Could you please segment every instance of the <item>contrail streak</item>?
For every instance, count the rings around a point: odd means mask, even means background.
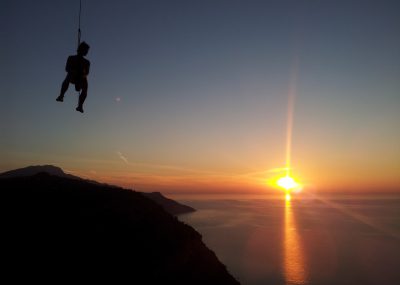
[[[294,109],[295,105],[297,85],[298,71],[298,59],[296,58],[293,64],[291,73],[291,77],[289,86],[288,99],[287,127],[286,142],[286,176],[289,177],[291,168],[291,155],[292,143],[293,125]]]

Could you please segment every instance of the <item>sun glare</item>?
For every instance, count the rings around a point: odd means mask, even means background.
[[[291,190],[298,187],[298,183],[296,183],[294,179],[291,177],[287,176],[280,178],[277,182],[278,186],[279,186],[287,190]]]

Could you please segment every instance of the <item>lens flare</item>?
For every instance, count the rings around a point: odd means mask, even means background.
[[[273,187],[279,187],[284,189],[286,194],[286,200],[290,200],[290,194],[293,192],[297,193],[302,190],[303,186],[297,182],[295,180],[292,176],[292,163],[291,159],[292,153],[292,139],[294,120],[294,110],[296,98],[297,81],[298,65],[298,59],[296,58],[293,64],[291,77],[289,86],[288,99],[287,113],[286,140],[286,160],[285,167],[277,168],[271,170],[268,172],[285,172],[284,177],[277,175],[269,180],[269,185],[273,185]]]
[[[284,176],[286,177],[282,177],[277,180],[276,179],[275,185],[281,188],[285,191],[285,199],[288,201],[292,200],[291,199],[291,194],[301,192],[303,186],[299,183],[293,178],[289,176]]]
[[[298,187],[298,183],[296,183],[294,179],[292,177],[286,176],[281,178],[277,181],[277,185],[287,190],[291,190]]]

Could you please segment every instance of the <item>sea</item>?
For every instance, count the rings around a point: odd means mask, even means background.
[[[314,285],[362,284],[391,285],[400,284],[400,194],[367,194],[347,195],[341,194],[319,195],[293,195],[289,198],[282,195],[235,195],[175,194],[167,196],[179,202],[194,207],[198,211],[178,216],[180,220],[196,229],[202,236],[204,243],[215,252],[220,261],[226,265],[228,271],[243,285],[291,284]]]

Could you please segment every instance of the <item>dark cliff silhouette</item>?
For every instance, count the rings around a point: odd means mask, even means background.
[[[191,207],[177,202],[164,196],[159,192],[154,192],[150,193],[141,193],[163,207],[166,211],[174,215],[178,215],[186,213],[188,213],[196,211],[195,209]]]
[[[78,282],[95,282],[147,284],[239,284],[228,272],[212,251],[205,246],[199,233],[189,226],[179,221],[160,206],[140,193],[130,190],[91,183],[86,181],[40,173],[32,176],[0,179],[2,218],[2,255],[3,271],[17,282],[26,277],[31,282],[35,281],[57,283],[65,281]]]
[[[100,185],[112,187],[116,187],[117,186],[110,185],[92,180],[84,179],[78,176],[73,175],[65,173],[62,168],[52,165],[36,165],[8,171],[0,174],[0,178],[7,178],[22,177],[31,176],[40,173],[47,173],[55,176],[74,179],[88,182]],[[173,200],[169,199],[164,196],[159,192],[154,192],[150,193],[141,193],[163,207],[166,211],[174,215],[177,215],[196,211],[194,208],[184,205]]]

